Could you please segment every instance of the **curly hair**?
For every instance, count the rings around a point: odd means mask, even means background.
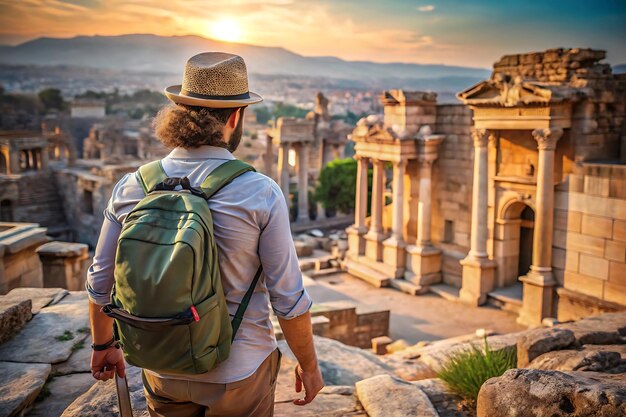
[[[192,106],[178,104],[163,107],[154,118],[153,125],[157,138],[168,148],[180,147],[187,148],[193,148],[205,145],[210,145],[228,148],[228,144],[224,139],[222,130],[230,115],[238,108],[212,108]]]

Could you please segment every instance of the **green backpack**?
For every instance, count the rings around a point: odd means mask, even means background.
[[[102,312],[115,319],[114,332],[122,344],[125,358],[129,364],[163,373],[196,374],[208,372],[228,357],[231,345],[261,273],[259,268],[231,323],[221,283],[216,243],[214,239],[212,215],[206,201],[236,177],[248,171],[255,171],[252,167],[238,160],[231,160],[218,167],[204,180],[199,188],[192,188],[187,178],[167,178],[159,160],[139,167],[138,176],[146,195],[128,215],[119,237],[115,261],[115,284],[111,296],[111,303],[103,307]]]

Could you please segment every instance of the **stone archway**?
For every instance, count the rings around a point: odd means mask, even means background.
[[[501,208],[497,221],[497,231],[495,235],[494,256],[498,264],[496,287],[506,287],[514,285],[518,282],[520,277],[525,275],[529,272],[532,261],[532,256],[535,210],[529,201],[522,201],[515,199],[507,202]]]

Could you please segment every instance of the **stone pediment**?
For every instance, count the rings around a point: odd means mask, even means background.
[[[457,96],[463,103],[474,106],[499,107],[517,107],[531,105],[541,105],[568,100],[572,97],[573,89],[567,87],[555,85],[548,85],[544,83],[525,81],[520,77],[511,78],[497,74],[494,78],[479,83],[462,92],[458,93]]]

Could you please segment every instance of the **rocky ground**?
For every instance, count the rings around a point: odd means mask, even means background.
[[[578,322],[502,335],[490,335],[487,339],[491,349],[516,349],[520,369],[514,369],[484,384],[478,399],[477,416],[626,416],[626,313],[587,318]],[[3,332],[12,331],[13,336],[0,345],[0,416],[112,416],[118,412],[113,382],[95,382],[89,373],[88,323],[85,292],[69,292],[59,289],[18,289],[0,299],[0,328]],[[435,375],[449,355],[473,345],[483,346],[483,334],[473,334],[429,343],[396,347],[399,351],[378,357],[370,351],[347,346],[334,340],[316,337],[315,341],[326,385],[316,400],[307,407],[297,407],[290,402],[298,396],[293,389],[292,375],[295,359],[284,342],[279,343],[284,354],[276,394],[276,416],[371,416],[425,416],[462,417],[470,415],[461,398],[451,392]],[[131,367],[128,378],[136,416],[147,416],[139,370]]]

